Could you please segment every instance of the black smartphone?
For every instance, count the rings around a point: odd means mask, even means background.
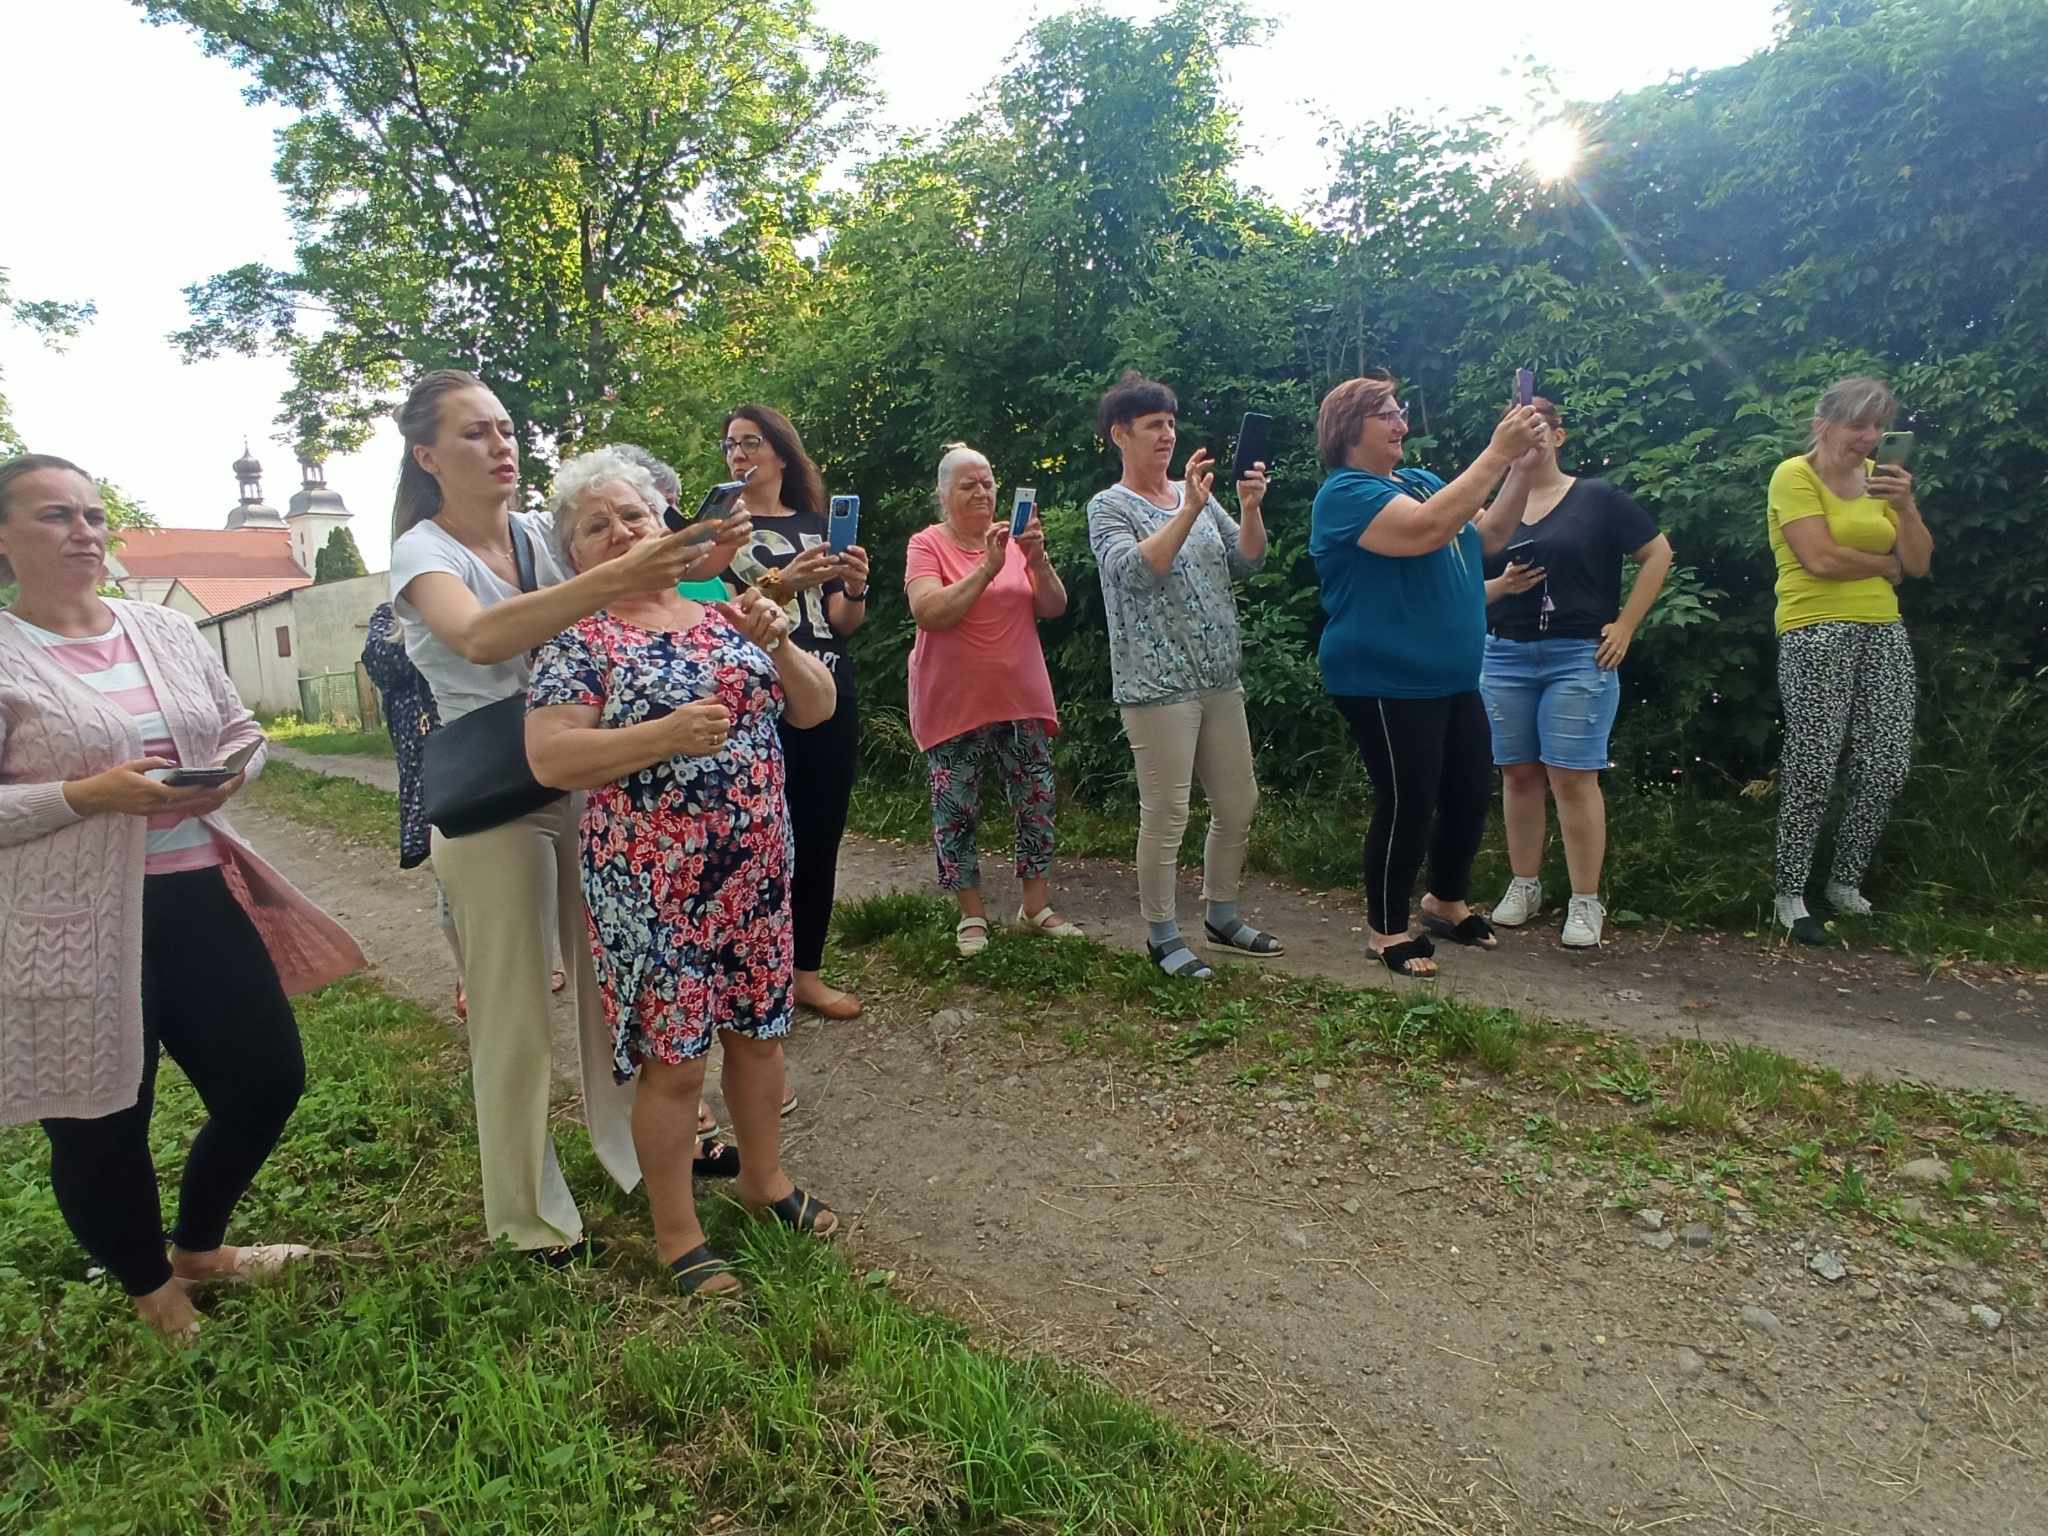
[[[1910,462],[1914,447],[1914,434],[1910,431],[1891,431],[1883,434],[1874,453],[1875,463],[1881,466],[1906,467]]]
[[[1533,556],[1538,544],[1534,539],[1525,539],[1508,544],[1505,552],[1509,563],[1527,566],[1533,564]]]
[[[671,532],[692,531],[693,537],[686,542],[693,544],[714,539],[718,531],[717,522],[729,513],[745,487],[747,481],[743,479],[716,484],[706,493],[695,514],[686,519],[672,503],[663,510],[663,521]]]
[[[200,787],[215,787],[231,780],[242,772],[253,757],[259,743],[251,742],[244,745],[218,766],[209,768],[193,768],[181,767],[166,775],[162,782],[173,788]]]
[[[1270,415],[1248,411],[1243,417],[1232,463],[1232,485],[1244,478],[1255,464],[1268,461],[1267,449],[1269,430],[1273,421]]]

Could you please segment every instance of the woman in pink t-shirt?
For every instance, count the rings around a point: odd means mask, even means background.
[[[940,522],[911,536],[906,553],[906,595],[918,631],[908,669],[912,736],[930,763],[935,847],[940,888],[954,894],[962,911],[955,938],[963,957],[985,950],[989,925],[980,889],[976,837],[980,783],[985,766],[993,758],[1017,820],[1016,870],[1023,888],[1016,924],[1026,932],[1078,938],[1082,930],[1053,913],[1048,882],[1054,843],[1054,784],[1049,743],[1058,723],[1036,622],[1064,614],[1068,595],[1046,554],[1043,528],[1035,509],[1023,533],[1012,541],[1008,524],[995,521],[996,487],[987,458],[964,444],[950,444],[938,467]]]

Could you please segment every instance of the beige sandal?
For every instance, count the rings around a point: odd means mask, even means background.
[[[1014,924],[1021,931],[1037,935],[1065,938],[1085,938],[1084,932],[1077,924],[1061,919],[1049,905],[1036,914],[1027,914],[1020,905]]]
[[[986,917],[968,916],[960,919],[956,927],[956,945],[959,955],[964,958],[970,958],[984,952],[988,945],[988,923]]]

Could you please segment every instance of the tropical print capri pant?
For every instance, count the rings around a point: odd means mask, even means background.
[[[976,837],[981,783],[986,764],[994,762],[1017,822],[1016,873],[1020,879],[1044,878],[1049,872],[1054,849],[1054,786],[1049,731],[1044,721],[1029,719],[989,723],[937,744],[926,753],[931,776],[933,829],[939,888],[950,893],[980,886]]]

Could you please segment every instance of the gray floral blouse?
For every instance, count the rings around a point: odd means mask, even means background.
[[[1136,546],[1171,520],[1176,509],[1162,509],[1120,484],[1098,493],[1088,505],[1090,544],[1098,565],[1108,624],[1114,702],[1125,707],[1175,703],[1239,687],[1241,644],[1232,583],[1255,572],[1263,562],[1244,560],[1239,550],[1239,526],[1212,496],[1162,581]]]

